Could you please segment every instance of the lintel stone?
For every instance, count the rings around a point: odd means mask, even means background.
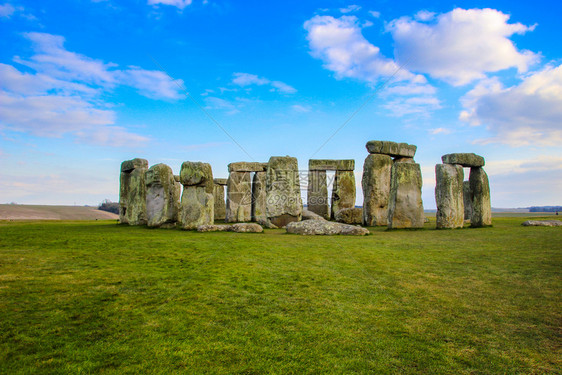
[[[214,178],[214,184],[225,186],[227,185],[228,178]]]
[[[267,163],[255,162],[233,162],[235,163],[230,163],[228,166],[228,171],[231,172],[260,172],[265,171],[267,167]]]
[[[458,164],[464,167],[482,167],[485,165],[485,161],[483,157],[472,153],[454,153],[450,154],[442,155],[442,162],[445,164]]]
[[[324,171],[328,170],[345,171],[354,171],[355,163],[354,159],[342,159],[338,160],[324,159],[309,159],[309,170]]]
[[[370,154],[383,154],[388,155],[394,157],[406,157],[413,158],[417,150],[417,146],[404,143],[399,143],[388,141],[383,141],[374,140],[367,142],[366,147]]]
[[[134,158],[136,159],[128,160],[122,162],[121,167],[121,172],[130,172],[136,168],[142,167],[143,168],[148,169],[148,162],[146,159],[138,158]]]

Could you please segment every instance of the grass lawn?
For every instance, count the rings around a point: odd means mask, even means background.
[[[387,231],[383,228],[371,228],[371,237],[310,237],[285,234],[283,230],[266,230],[264,234],[202,233],[123,226],[108,222],[0,222],[0,374],[63,373],[326,374],[415,374],[562,373],[562,228],[521,227],[524,217],[494,219],[494,228],[433,231],[434,218],[423,231]]]

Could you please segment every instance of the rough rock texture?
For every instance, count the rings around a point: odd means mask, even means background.
[[[197,232],[209,232],[224,231],[242,233],[259,233],[263,232],[263,228],[259,225],[255,223],[236,223],[238,224],[210,225],[201,225],[197,227]]]
[[[302,220],[326,220],[325,218],[313,212],[306,209],[303,209],[302,216]]]
[[[345,208],[340,210],[336,213],[335,220],[342,223],[349,224],[362,224],[363,216],[363,209],[355,207],[353,208]]]
[[[330,211],[328,199],[328,192],[326,170],[309,170],[308,177],[308,183],[307,202],[308,210],[313,212],[321,216],[326,219],[330,219]]]
[[[216,183],[217,178],[213,180],[215,180],[214,189],[214,220],[225,220],[226,216],[225,190],[224,185]]]
[[[238,172],[234,171],[229,174],[227,186],[227,192],[226,215],[225,222],[247,222],[251,221],[252,194],[251,173],[249,172]]]
[[[464,220],[469,220],[471,219],[473,210],[472,209],[472,195],[470,189],[470,182],[468,181],[464,181],[463,184],[463,191],[464,213]]]
[[[382,141],[375,140],[367,142],[366,147],[370,154],[383,154],[388,155],[394,157],[406,157],[413,158],[417,149],[417,146],[404,143],[399,143],[388,141]]]
[[[228,185],[227,184],[228,179],[226,178],[214,178],[213,180],[214,184],[224,186]]]
[[[180,176],[178,175],[174,175],[174,180],[179,183],[180,183],[181,186],[180,180]]]
[[[363,169],[362,186],[364,198],[363,207],[363,225],[370,226],[388,226],[388,209],[390,193],[391,177],[391,170],[393,162],[391,157],[387,155],[377,154],[369,154],[365,160]]]
[[[454,153],[450,154],[442,155],[442,162],[446,164],[458,164],[464,167],[482,167],[485,165],[485,161],[483,157],[472,153]]]
[[[423,228],[424,220],[423,204],[421,196],[422,180],[421,170],[419,164],[415,163],[394,163],[391,172],[391,186],[389,204],[389,228]]]
[[[558,226],[562,226],[562,221],[556,220],[529,220],[522,223],[523,226],[546,226],[551,227]]]
[[[464,209],[463,186],[464,172],[462,166],[449,164],[437,164],[435,168],[436,178],[435,196],[437,208],[436,219],[436,229],[453,228],[462,228],[464,221]]]
[[[266,172],[255,172],[253,179],[252,188],[252,196],[251,217],[252,222],[264,222],[267,220],[266,213]]]
[[[213,224],[214,220],[214,186],[211,166],[207,163],[195,162],[184,162],[181,169],[180,178],[184,186],[181,201],[179,223],[182,229],[195,229],[201,225]]]
[[[469,179],[472,202],[472,206],[471,227],[483,227],[492,225],[491,210],[491,201],[489,183],[487,175],[483,168],[476,168],[474,167],[470,169]]]
[[[309,170],[311,171],[315,170],[320,171],[332,170],[349,171],[353,171],[355,166],[355,161],[352,159],[341,159],[337,160],[325,159],[309,159]]]
[[[148,160],[137,158],[136,159],[124,161],[121,166],[120,181],[119,219],[120,223],[127,223],[131,225],[143,225],[147,223],[146,204],[146,181],[145,176],[148,169]]]
[[[265,171],[267,167],[267,163],[253,162],[235,162],[228,165],[228,169],[229,173],[232,172],[260,172]]]
[[[146,199],[147,223],[149,227],[153,227],[172,228],[176,226],[179,212],[180,196],[179,184],[175,181],[172,169],[168,166],[164,164],[156,164],[148,169],[146,173]]]
[[[336,171],[335,176],[332,193],[331,217],[335,218],[338,212],[342,209],[355,207],[356,193],[356,185],[353,171]]]
[[[266,226],[271,227],[283,227],[289,223],[295,221],[300,221],[302,213],[302,204],[300,192],[298,166],[298,162],[296,158],[287,156],[285,157],[271,157],[268,164],[266,181],[266,215],[267,217]]]
[[[307,235],[365,235],[370,234],[368,230],[362,227],[323,220],[306,220],[304,221],[287,223],[286,229],[288,233]]]
[[[396,163],[415,163],[414,159],[409,157],[397,157],[392,160]]]

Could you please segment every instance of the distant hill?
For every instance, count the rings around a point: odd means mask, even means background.
[[[3,204],[0,207],[0,220],[105,220],[118,219],[118,215],[108,212],[99,210],[95,207],[79,206],[60,206],[38,205],[25,205]]]

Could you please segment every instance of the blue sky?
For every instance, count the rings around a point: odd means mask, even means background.
[[[485,157],[494,207],[562,204],[562,28],[558,19],[562,6],[556,2],[464,1],[458,3],[409,1],[292,1],[148,0],[0,1],[0,203],[95,205],[105,199],[118,200],[119,163],[135,157],[147,158],[150,164],[167,163],[177,174],[183,160],[204,161],[212,164],[215,177],[227,177],[227,163],[246,160],[267,161],[271,155],[297,156],[301,170],[306,170],[310,158],[355,159],[359,205],[362,201],[360,182],[366,141],[376,139],[417,144],[416,161],[421,164],[424,177],[423,200],[426,208],[434,208],[434,168],[444,153],[474,152]]]

